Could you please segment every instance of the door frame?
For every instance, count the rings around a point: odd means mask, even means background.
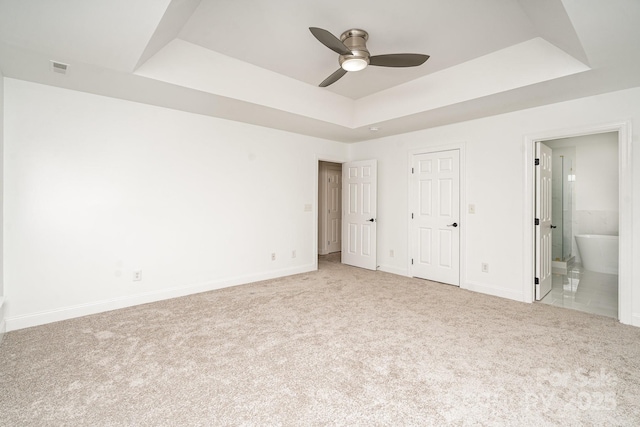
[[[430,146],[425,147],[408,151],[407,160],[407,234],[407,270],[408,276],[412,277],[411,259],[413,255],[412,248],[411,218],[410,218],[412,206],[411,185],[412,174],[411,169],[413,162],[413,156],[421,154],[426,154],[444,151],[459,150],[459,197],[460,201],[459,210],[460,226],[459,236],[460,240],[459,245],[459,283],[458,287],[461,289],[468,289],[466,278],[466,227],[468,222],[468,218],[466,198],[466,143],[462,142],[458,143],[454,143]]]
[[[313,223],[313,246],[312,250],[313,258],[313,269],[318,271],[318,243],[319,221],[319,170],[321,161],[326,162],[337,163],[342,165],[348,161],[346,157],[342,157],[316,154],[315,159],[314,172],[314,196],[312,205]]]
[[[535,178],[534,174],[535,142],[540,141],[612,132],[618,132],[619,202],[619,235],[618,318],[621,323],[628,324],[634,324],[632,313],[632,282],[633,256],[632,251],[633,229],[633,204],[632,157],[632,130],[630,121],[625,121],[598,125],[547,131],[524,136],[523,150],[524,172],[523,182],[524,210],[523,261],[524,259],[523,302],[534,302],[535,254],[534,220],[535,200]]]

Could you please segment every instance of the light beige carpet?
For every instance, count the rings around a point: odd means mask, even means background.
[[[607,318],[540,304],[524,304],[461,290],[447,285],[343,266],[330,257],[321,260],[319,271],[160,302],[8,333],[0,349],[0,425],[16,426],[47,425],[150,425],[563,425],[640,425],[640,330]]]

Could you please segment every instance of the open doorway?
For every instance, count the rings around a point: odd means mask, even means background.
[[[549,228],[550,242],[550,252],[547,256],[551,267],[550,291],[539,297],[537,292],[536,299],[543,303],[611,317],[618,319],[618,279],[619,191],[618,132],[603,133],[540,141],[542,145],[548,148],[552,173],[550,192],[551,203]],[[542,218],[536,229],[543,227]],[[537,198],[536,205],[542,202]]]
[[[340,254],[340,262],[347,265],[373,270],[377,270],[377,161],[372,159],[341,163],[319,160],[318,165],[318,196],[317,229],[317,252],[319,257],[325,254]]]
[[[618,208],[618,278],[617,317],[623,323],[632,324],[631,293],[632,284],[630,280],[632,276],[631,242],[633,236],[632,207],[631,202],[632,198],[631,161],[631,139],[630,124],[626,122],[617,123],[560,131],[553,131],[525,136],[525,148],[524,152],[525,168],[524,193],[525,197],[524,236],[525,245],[524,249],[525,259],[530,259],[530,263],[525,264],[525,281],[523,285],[524,301],[535,301],[535,280],[536,276],[535,255],[536,250],[535,241],[535,152],[536,142],[608,133],[612,133],[617,136],[617,152],[613,153],[617,161],[618,184],[617,188]],[[579,177],[575,176],[576,185],[579,181]]]
[[[318,175],[318,256],[325,256],[333,253],[332,257],[340,257],[342,233],[342,164],[338,163],[319,161]]]

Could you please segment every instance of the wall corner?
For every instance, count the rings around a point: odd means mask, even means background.
[[[3,199],[4,193],[4,182],[5,178],[4,173],[4,76],[0,70],[0,344],[1,344],[6,328],[5,318],[4,299],[4,222],[3,211],[4,213],[4,203]]]

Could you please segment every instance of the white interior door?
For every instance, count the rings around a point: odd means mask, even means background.
[[[339,166],[327,168],[327,198],[326,202],[327,210],[327,253],[337,252],[341,250],[342,219],[341,202],[341,195],[342,191],[341,182],[341,171]]]
[[[372,270],[377,270],[376,246],[377,186],[377,160],[372,160],[345,163],[342,168],[343,194],[343,210],[342,263]]]
[[[411,272],[412,276],[459,286],[460,244],[460,194],[459,150],[452,150],[414,155],[412,162],[411,189],[411,227],[412,257]]]
[[[541,300],[552,289],[552,277],[551,273],[552,257],[552,150],[547,146],[540,142],[536,142],[536,164],[535,169],[536,185],[535,240],[536,244],[535,257],[535,296],[536,300]]]

